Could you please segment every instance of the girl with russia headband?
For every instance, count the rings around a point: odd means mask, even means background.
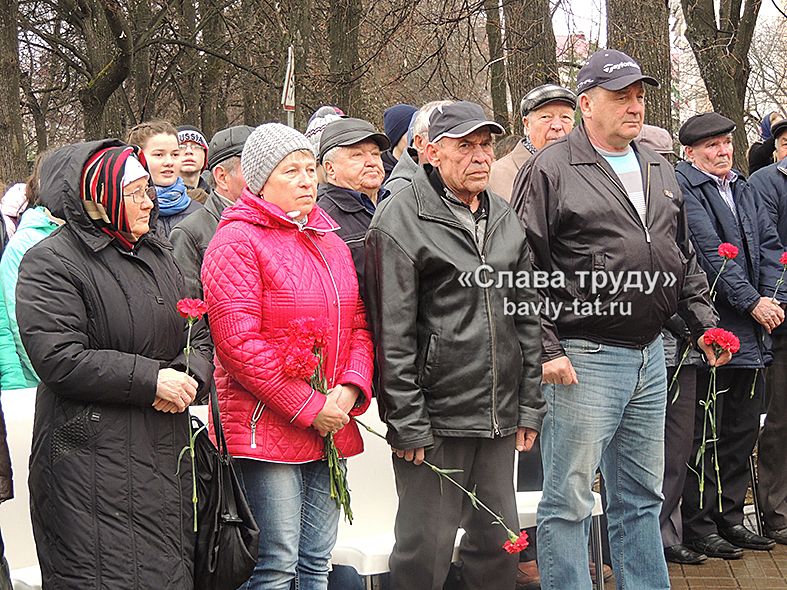
[[[157,232],[168,237],[172,227],[203,206],[190,197],[186,186],[180,176],[180,167],[181,153],[179,147],[178,132],[172,124],[162,119],[141,123],[130,130],[127,137],[127,143],[140,147],[144,153],[150,175],[156,190],[159,208],[157,226]]]
[[[190,439],[188,405],[211,384],[212,368],[204,322],[195,323],[190,342],[189,373],[185,372],[187,332],[176,306],[186,291],[169,246],[151,231],[157,210],[144,156],[139,149],[111,139],[64,146],[53,152],[44,162],[55,173],[42,176],[41,196],[62,201],[65,224],[26,252],[19,269],[16,313],[22,342],[41,381],[37,388],[29,473],[31,517],[44,588],[57,587],[66,590],[94,587],[98,579],[111,588],[165,588],[169,590],[194,590],[194,545],[191,467],[189,461],[179,462],[177,456]]]

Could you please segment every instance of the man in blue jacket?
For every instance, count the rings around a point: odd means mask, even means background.
[[[690,232],[699,263],[711,281],[720,273],[723,261],[717,250],[721,243],[728,242],[739,248],[738,257],[728,261],[717,283],[715,305],[720,318],[719,326],[734,333],[740,340],[741,348],[728,365],[719,370],[716,383],[717,391],[724,391],[716,400],[717,458],[710,450],[704,454],[704,490],[701,498],[697,473],[703,472],[699,465],[686,479],[682,506],[685,546],[711,557],[734,559],[742,557],[742,549],[769,550],[775,545],[772,540],[755,534],[743,526],[743,508],[749,475],[747,461],[756,442],[762,401],[761,372],[770,356],[770,334],[784,319],[782,307],[771,299],[781,271],[779,260],[782,249],[776,232],[760,199],[742,175],[732,169],[734,121],[716,113],[706,113],[691,118],[680,128],[679,135],[687,160],[677,166],[676,173],[686,204]],[[705,411],[700,405],[696,408],[694,442],[691,457],[696,457],[703,437]],[[704,370],[698,375],[697,396],[702,400],[708,390],[710,374]],[[714,460],[718,461],[722,495],[720,512]]]
[[[759,499],[765,522],[766,535],[781,544],[787,544],[787,453],[782,449],[787,432],[787,356],[787,327],[782,326],[773,333],[773,363],[768,370],[766,382],[767,417],[759,439],[758,458]],[[782,120],[771,127],[777,150],[777,162],[759,170],[750,176],[750,183],[758,192],[783,245],[787,243],[787,120]]]

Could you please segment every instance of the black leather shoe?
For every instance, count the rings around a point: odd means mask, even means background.
[[[733,525],[735,526],[724,528],[719,528],[719,535],[736,546],[749,549],[767,551],[773,549],[776,543],[773,539],[761,536],[751,531],[742,525]]]
[[[705,554],[696,552],[681,544],[677,544],[663,549],[667,561],[672,563],[692,565],[704,563],[708,558]]]
[[[787,545],[787,527],[782,529],[776,530],[766,529],[765,536],[771,539],[780,544]]]
[[[688,541],[684,541],[684,545],[690,549],[698,553],[704,554],[709,557],[728,559],[740,559],[743,555],[743,549],[728,542],[717,534],[713,533]]]

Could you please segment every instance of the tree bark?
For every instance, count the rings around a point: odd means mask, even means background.
[[[681,0],[686,24],[686,35],[695,56],[712,105],[715,111],[733,120],[737,127],[733,137],[736,167],[748,174],[748,164],[746,156],[748,145],[744,124],[745,97],[750,70],[748,55],[762,0],[721,0],[718,21],[715,13],[714,0]]]
[[[359,61],[359,23],[361,19],[362,9],[361,0],[330,0],[330,13],[331,17],[328,23],[328,37],[330,50],[329,61],[330,82],[332,86],[330,96],[331,102],[346,112],[359,112],[363,110],[362,105],[359,104],[361,96],[357,68]]]
[[[522,97],[535,87],[547,83],[560,84],[557,65],[555,36],[552,26],[549,0],[523,0],[521,1],[505,1],[504,7],[507,59],[508,86],[514,103],[518,105]],[[517,115],[514,119],[514,133],[522,133],[522,121]]]
[[[645,0],[639,3],[633,3],[628,0],[607,0],[607,46],[622,51],[634,58],[641,66],[643,73],[654,77],[661,83],[660,88],[647,87],[645,123],[661,127],[673,134],[672,99],[672,79],[670,55],[669,20],[669,11],[668,0]]]
[[[90,78],[79,91],[79,100],[82,106],[84,119],[83,123],[86,140],[100,139],[109,135],[119,135],[122,131],[121,122],[113,117],[107,117],[107,103],[129,74],[132,61],[133,51],[130,26],[122,8],[116,0],[96,0],[92,4],[84,3],[89,13],[82,23],[85,34],[85,42],[90,61]],[[109,109],[113,115],[116,109]]]
[[[22,125],[20,103],[20,88],[21,74],[19,62],[17,17],[18,5],[17,0],[0,0],[0,14],[6,15],[0,22],[0,81],[0,135],[3,139],[3,146],[0,150],[0,183],[7,184],[24,180],[27,175],[27,163]]]
[[[510,123],[507,96],[505,62],[501,34],[500,9],[499,0],[485,0],[484,5],[486,16],[486,31],[489,50],[490,76],[490,91],[492,100],[494,119],[506,129],[510,131]]]

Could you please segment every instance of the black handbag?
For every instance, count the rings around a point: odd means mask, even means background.
[[[195,459],[197,494],[197,518],[198,526],[195,550],[194,590],[235,590],[251,576],[258,557],[258,545],[260,532],[247,501],[243,487],[236,474],[232,458],[228,452],[219,414],[216,390],[211,387],[210,407],[218,449],[208,437],[207,429],[198,418],[191,416],[191,427],[196,434],[195,445]]]

